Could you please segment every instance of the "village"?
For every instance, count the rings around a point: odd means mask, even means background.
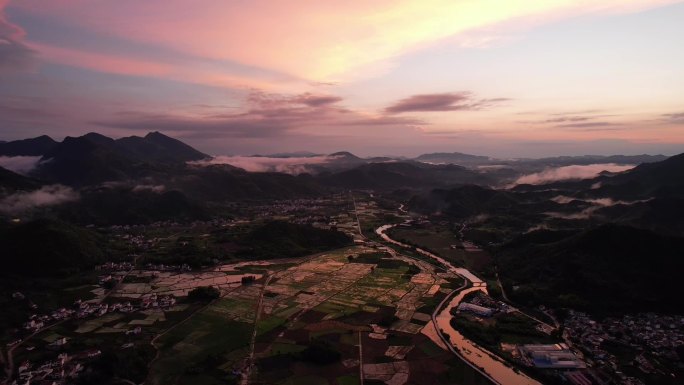
[[[624,383],[633,384],[645,384],[641,381],[626,372],[636,370],[648,375],[657,372],[670,376],[666,362],[676,362],[678,358],[676,348],[684,345],[684,317],[663,315],[648,313],[632,315],[626,315],[620,318],[606,318],[598,322],[585,313],[571,310],[564,324],[565,335],[593,361],[597,367],[605,368],[608,372],[613,373]]]

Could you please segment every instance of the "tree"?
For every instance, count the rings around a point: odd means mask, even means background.
[[[201,302],[207,302],[219,298],[221,292],[216,288],[212,286],[201,286],[191,290],[188,294],[188,299],[192,301]]]
[[[396,315],[392,314],[389,314],[385,315],[379,320],[377,324],[382,327],[387,328],[391,327],[395,322],[399,320],[399,319]]]
[[[114,289],[117,286],[118,282],[117,280],[112,278],[106,281],[104,281],[102,285],[104,289],[110,290]]]
[[[326,365],[331,364],[340,360],[341,354],[328,343],[322,340],[315,339],[312,340],[307,348],[300,353],[300,359],[307,362],[310,362],[317,365]]]
[[[245,276],[241,278],[241,284],[244,285],[248,285],[254,282],[256,278],[254,277],[256,276]]]

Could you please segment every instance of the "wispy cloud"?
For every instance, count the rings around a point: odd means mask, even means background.
[[[563,112],[550,114],[546,119],[524,121],[521,123],[537,124],[564,129],[570,128],[575,129],[583,129],[586,131],[609,130],[615,130],[621,127],[623,124],[605,119],[617,116],[613,114],[608,114],[604,111],[598,110],[587,110],[585,111],[570,113]]]
[[[310,166],[315,165],[324,164],[334,160],[336,157],[324,156],[278,158],[257,156],[250,157],[248,156],[218,156],[210,159],[190,162],[190,164],[205,166],[220,164],[228,164],[252,172],[281,172],[296,175],[296,174],[309,173],[313,171]]]
[[[37,190],[29,192],[18,192],[10,195],[0,200],[0,212],[15,214],[37,208],[57,205],[78,200],[79,196],[78,192],[69,187],[61,185],[49,185],[44,186]]]
[[[0,0],[0,71],[13,71],[26,69],[32,66],[34,58],[34,51],[27,46],[25,42],[25,31],[20,27],[10,22],[7,18],[4,10],[10,0]]]
[[[34,106],[20,105],[9,105],[11,104],[0,105],[0,115],[2,115],[4,119],[11,121],[18,120],[30,120],[60,117],[60,114],[46,109],[37,107],[34,102]],[[5,100],[0,100],[0,104],[6,102]]]
[[[247,89],[253,88],[272,89],[281,83],[293,83],[302,80],[285,74],[279,74],[273,71],[253,71],[245,70],[240,67],[227,69],[225,64],[221,64],[211,60],[178,54],[170,58],[155,56],[154,51],[147,54],[135,54],[84,49],[54,45],[37,42],[26,43],[26,47],[40,54],[41,59],[48,62],[110,74],[153,78],[216,87]]]
[[[619,200],[615,200],[611,198],[603,198],[583,199],[559,195],[551,199],[553,201],[560,204],[567,204],[574,201],[580,201],[589,204],[590,206],[585,208],[578,212],[574,213],[546,212],[546,215],[556,218],[569,219],[588,219],[595,215],[595,214],[599,209],[616,205],[633,205],[650,201],[652,198],[640,200],[629,201]]]
[[[677,113],[671,113],[663,114],[662,116],[667,123],[676,124],[684,124],[684,112],[681,112]]]
[[[319,107],[334,104],[342,101],[343,99],[340,97],[332,95],[317,95],[309,93],[305,93],[294,98],[293,101],[301,103],[311,107]]]
[[[202,115],[187,116],[167,114],[153,114],[135,111],[121,111],[116,118],[91,122],[100,126],[146,131],[150,130],[169,131],[191,134],[214,135],[218,137],[257,138],[278,137],[307,128],[324,126],[328,128],[350,126],[410,126],[426,123],[418,119],[368,114],[349,109],[339,104],[343,99],[335,95],[306,93],[294,95],[272,94],[254,91],[247,97],[247,109],[243,112],[228,111]]]
[[[527,27],[582,14],[609,14],[648,8],[670,1],[613,0],[594,5],[583,2],[571,3],[561,0],[512,2],[484,1],[475,6],[457,1],[427,0],[418,3],[410,1],[344,2],[315,2],[303,1],[277,2],[256,0],[247,3],[212,0],[189,2],[183,0],[106,2],[79,0],[48,2],[41,0],[24,0],[12,5],[37,14],[47,15],[66,25],[77,26],[86,33],[114,36],[131,41],[143,40],[159,46],[173,46],[183,53],[213,60],[225,60],[257,66],[267,65],[273,70],[317,82],[328,82],[351,77],[370,68],[391,68],[389,64],[398,57],[428,45],[471,35],[472,31],[515,22]],[[282,38],[282,43],[274,44],[274,37]]]
[[[421,94],[412,96],[402,99],[384,109],[387,114],[396,114],[408,112],[426,112],[449,111],[477,110],[489,107],[501,102],[510,100],[506,98],[480,99],[474,98],[473,94],[469,92],[457,92],[453,93]]]
[[[629,201],[619,200],[615,200],[611,198],[588,198],[588,199],[572,197],[561,195],[551,198],[551,200],[557,203],[562,204],[567,204],[573,201],[579,201],[601,206],[612,206],[617,204],[628,205],[645,202],[646,202],[652,199]]]
[[[603,130],[610,129],[616,129],[620,126],[622,126],[622,124],[612,122],[602,121],[594,121],[592,122],[569,123],[556,125],[556,127],[563,128],[570,128],[591,129],[595,129],[599,128]]]
[[[546,123],[559,123],[580,122],[585,121],[595,118],[592,116],[562,116],[560,117],[552,118],[544,120],[543,122]]]

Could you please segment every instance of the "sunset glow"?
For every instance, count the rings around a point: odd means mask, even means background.
[[[125,136],[152,129],[171,133],[211,153],[248,154],[316,148],[327,151],[345,149],[365,154],[415,155],[426,150],[459,151],[510,156],[535,156],[569,153],[676,153],[684,147],[684,53],[676,36],[684,36],[684,4],[674,1],[615,0],[605,1],[397,1],[351,2],[339,1],[165,1],[0,0],[0,119],[5,140],[46,133],[56,138],[93,131]]]

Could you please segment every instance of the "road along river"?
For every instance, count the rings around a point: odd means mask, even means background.
[[[451,310],[457,307],[465,295],[476,290],[487,292],[486,283],[465,268],[453,266],[450,262],[434,254],[419,248],[415,248],[416,252],[433,259],[443,265],[447,270],[464,278],[469,282],[471,287],[462,290],[452,298],[451,297],[458,289],[447,297],[448,303],[440,312],[441,305],[436,309],[433,321],[443,341],[452,348],[451,350],[455,353],[467,364],[475,369],[494,383],[504,385],[542,385],[539,382],[512,368],[500,358],[466,338],[451,326]],[[376,229],[376,233],[387,242],[405,248],[412,248],[412,246],[406,245],[391,238],[384,232],[397,225],[387,224]]]

